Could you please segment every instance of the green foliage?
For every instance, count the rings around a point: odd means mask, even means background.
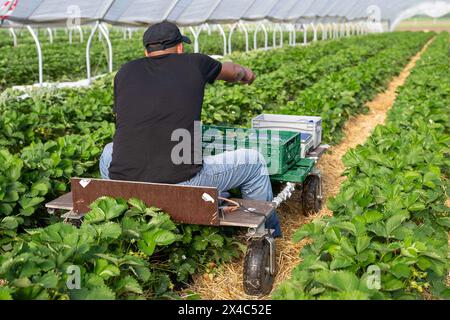
[[[376,128],[368,141],[347,153],[343,158],[347,177],[341,188],[341,192],[329,201],[328,206],[334,213],[334,217],[327,217],[305,225],[296,232],[293,240],[308,238],[313,241],[300,252],[303,262],[293,271],[291,280],[280,285],[273,297],[279,299],[395,299],[422,298],[424,292],[436,298],[449,299],[449,289],[445,285],[448,267],[448,207],[444,205],[447,197],[445,180],[449,172],[449,130],[450,80],[448,76],[448,34],[444,33],[438,37],[421,58],[400,93],[388,116],[387,124]],[[379,283],[374,282],[374,274],[370,272],[375,267],[379,272]]]
[[[174,298],[178,296],[172,291],[175,283],[185,282],[204,265],[211,262],[225,262],[238,255],[237,246],[219,234],[217,229],[174,225],[167,214],[155,208],[147,208],[140,200],[132,199],[128,201],[104,197],[99,199],[91,205],[91,210],[84,218],[84,222],[79,229],[69,224],[57,223],[44,228],[27,230],[27,234],[8,252],[0,257],[0,278],[7,286],[0,286],[0,299],[124,299],[149,298]],[[80,269],[80,285],[79,289],[69,286],[76,283],[72,276],[75,267]]]

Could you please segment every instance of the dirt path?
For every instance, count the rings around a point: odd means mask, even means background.
[[[362,115],[358,115],[348,120],[344,129],[345,137],[341,143],[331,148],[325,156],[319,161],[318,166],[322,173],[325,197],[335,196],[339,191],[341,183],[346,179],[342,175],[345,169],[341,159],[346,152],[360,144],[364,143],[376,126],[384,123],[387,112],[393,104],[397,96],[396,92],[399,87],[403,85],[410,72],[422,54],[430,44],[432,40],[429,41],[419,53],[415,55],[401,73],[391,81],[386,91],[376,96],[374,100],[368,103],[369,113]],[[277,249],[277,257],[278,273],[276,277],[274,288],[281,282],[289,278],[294,267],[300,263],[299,252],[306,242],[305,241],[295,244],[291,241],[293,233],[302,225],[317,217],[333,214],[325,206],[318,214],[306,217],[295,208],[286,203],[280,210],[280,218],[284,235],[284,239],[277,239],[276,245]],[[255,299],[255,297],[247,296],[243,291],[242,280],[243,260],[225,265],[220,269],[214,277],[206,275],[196,277],[189,289],[199,294],[204,299]]]

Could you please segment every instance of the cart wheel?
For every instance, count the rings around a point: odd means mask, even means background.
[[[76,227],[76,228],[80,228],[82,224],[82,220],[80,219],[67,219],[65,222],[68,224],[70,224]]]
[[[311,175],[306,178],[303,186],[302,197],[302,201],[303,209],[304,213],[311,213],[309,212],[317,213],[321,209],[322,201],[320,194],[320,178],[315,175]]]
[[[264,238],[252,241],[249,246],[245,257],[244,268],[244,277],[243,284],[245,293],[249,295],[253,295],[257,296],[269,294],[272,289],[275,275],[270,273],[270,243]]]

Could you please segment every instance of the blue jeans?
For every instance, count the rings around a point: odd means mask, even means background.
[[[181,185],[205,186],[216,187],[221,195],[232,189],[239,188],[242,194],[243,199],[270,201],[273,200],[272,188],[265,160],[258,151],[249,149],[237,149],[239,150],[225,152],[221,154],[213,156],[206,156],[203,160],[203,167],[199,173],[191,179],[187,181],[179,183]],[[109,143],[104,149],[100,159],[100,171],[103,179],[109,179],[109,168],[112,158],[113,144]],[[280,237],[282,234],[277,214],[273,214],[266,222],[266,227],[274,230],[274,237]]]

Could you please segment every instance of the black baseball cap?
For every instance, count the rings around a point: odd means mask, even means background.
[[[191,44],[191,40],[187,37],[182,35],[179,29],[175,24],[168,22],[162,22],[153,25],[148,28],[145,32],[143,36],[143,43],[148,52],[163,50],[174,46],[182,42],[186,43]]]

